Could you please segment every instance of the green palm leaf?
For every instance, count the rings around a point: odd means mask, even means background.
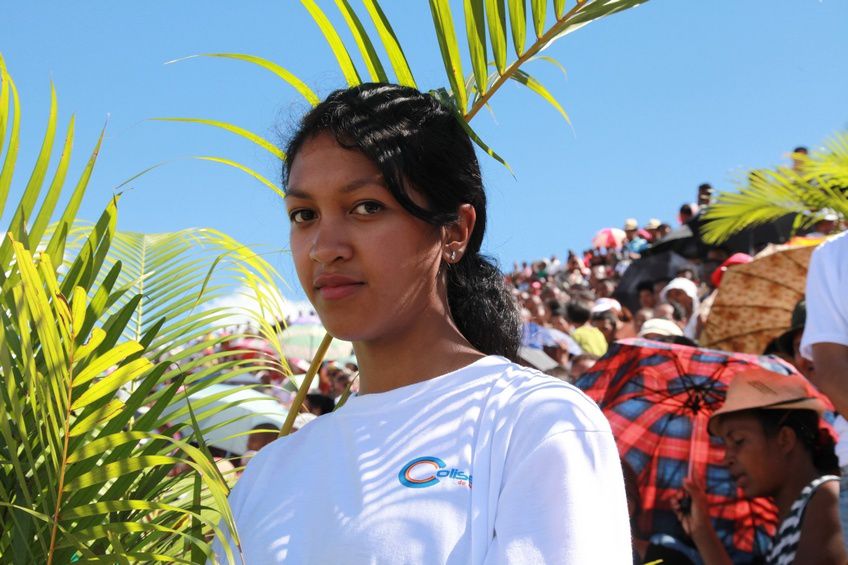
[[[832,209],[844,218],[848,217],[848,133],[840,132],[827,141],[823,149],[812,153],[797,170],[783,166],[770,170],[753,171],[748,176],[747,183],[739,188],[738,192],[722,192],[718,194],[716,202],[709,207],[704,215],[703,239],[709,243],[718,244],[746,228],[774,221],[788,214],[796,214],[795,225],[802,228],[813,224],[817,219],[817,213],[824,208]]]

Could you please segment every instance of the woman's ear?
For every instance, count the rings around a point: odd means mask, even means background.
[[[779,430],[776,439],[781,453],[786,454],[792,451],[798,441],[798,438],[795,430],[788,426],[782,426]]]
[[[476,211],[471,204],[466,203],[459,206],[457,213],[457,220],[447,225],[442,227],[442,236],[443,248],[446,260],[450,263],[458,262],[465,253],[476,222]]]

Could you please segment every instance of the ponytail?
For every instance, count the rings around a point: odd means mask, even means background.
[[[486,354],[503,356],[512,360],[516,360],[521,339],[521,322],[517,306],[505,283],[503,275],[489,259],[477,253],[467,253],[459,262],[447,266],[447,294],[451,314],[459,330],[474,348]]]
[[[835,451],[836,444],[832,435],[829,430],[823,428],[819,428],[815,442],[811,448],[814,465],[819,472],[826,474],[840,475],[840,470],[839,461]]]
[[[840,475],[840,470],[838,458],[835,452],[835,442],[830,432],[821,426],[820,416],[815,411],[807,409],[790,409],[786,410],[768,409],[760,409],[756,412],[767,435],[776,435],[781,427],[790,427],[795,433],[797,438],[811,457],[813,464],[819,473]]]

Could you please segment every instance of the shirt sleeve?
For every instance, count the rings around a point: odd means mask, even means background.
[[[494,537],[486,556],[485,564],[581,564],[585,563],[628,564],[632,562],[629,522],[621,466],[617,450],[611,433],[607,431],[574,431],[558,432],[543,441],[505,478],[497,506]]]
[[[813,252],[807,277],[806,294],[807,318],[800,348],[802,355],[812,360],[812,345],[819,343],[834,343],[848,346],[848,317],[846,317],[846,309],[848,280],[840,282],[840,266],[837,262],[843,247],[848,247],[848,237],[831,242]],[[847,257],[848,253],[841,253]]]

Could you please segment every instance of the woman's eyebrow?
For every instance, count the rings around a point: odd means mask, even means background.
[[[373,175],[356,179],[343,186],[339,191],[344,194],[352,192],[370,185],[375,185],[380,187],[386,189],[385,184],[382,179],[382,175]],[[286,196],[291,196],[297,198],[312,200],[313,196],[308,192],[292,186],[285,191]]]

